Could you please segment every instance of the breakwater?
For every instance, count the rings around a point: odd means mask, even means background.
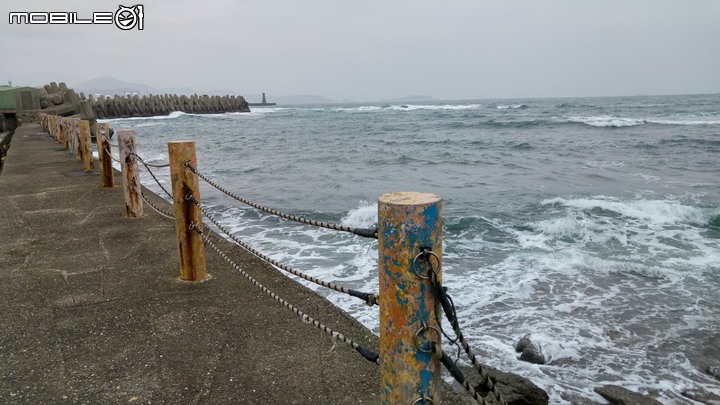
[[[105,96],[97,96],[90,95],[87,100],[89,105],[96,117],[101,119],[112,118],[143,117],[162,115],[166,115],[173,111],[180,111],[188,113],[211,113],[246,112],[250,111],[247,101],[241,96],[212,96],[195,94],[190,96],[182,95],[150,95],[127,95],[123,96],[117,95],[113,97]]]
[[[151,94],[140,96],[136,94],[114,95],[86,95],[82,92],[77,92],[63,83],[50,82],[34,91],[28,93],[28,99],[33,101],[26,106],[17,110],[17,117],[26,122],[33,122],[39,120],[39,113],[78,118],[91,121],[93,128],[96,119],[143,117],[166,115],[174,111],[199,114],[237,112],[250,112],[249,105],[243,96],[191,95],[183,95],[169,94],[155,95]]]

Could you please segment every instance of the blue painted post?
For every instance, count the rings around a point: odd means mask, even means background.
[[[434,313],[437,303],[428,275],[428,260],[432,263],[440,278],[442,250],[442,221],[441,198],[434,194],[410,192],[385,193],[378,198],[379,225],[380,334],[381,404],[440,404],[440,363],[438,358],[433,358],[430,352],[430,341],[440,342],[439,325]],[[414,260],[427,247],[438,256],[428,258],[424,256]]]

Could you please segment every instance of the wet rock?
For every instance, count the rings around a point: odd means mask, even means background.
[[[569,402],[573,405],[602,405],[602,404],[593,400],[583,397],[582,395],[570,392],[561,392],[561,398]]]
[[[606,385],[593,390],[602,396],[614,405],[662,405],[661,403],[648,396],[628,390],[628,389],[618,386],[610,385]]]
[[[508,405],[545,405],[549,403],[549,397],[547,393],[528,379],[516,374],[501,371],[489,366],[483,366],[487,373],[502,395]],[[461,369],[468,383],[483,396],[487,396],[489,392],[481,382],[478,372],[473,368],[460,366]]]
[[[709,366],[706,371],[712,376],[714,376],[716,379],[720,380],[720,366]]]
[[[720,405],[720,396],[710,392],[705,391],[701,389],[691,389],[682,391],[681,394],[686,397],[695,401],[710,405]]]
[[[527,334],[519,340],[515,346],[516,352],[521,353],[519,358],[520,360],[536,364],[545,364],[546,360],[542,352],[542,348],[538,344],[533,342],[530,334]]]
[[[608,330],[607,332],[606,330],[606,335],[612,340],[616,340],[622,337],[622,332],[621,332],[617,330]]]

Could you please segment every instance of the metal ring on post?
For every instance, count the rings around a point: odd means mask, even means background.
[[[424,394],[422,397],[418,398],[414,401],[413,401],[411,405],[416,405],[421,403],[434,405],[434,401],[430,397],[426,397]]]
[[[197,225],[194,221],[190,221],[190,223],[188,227],[188,230],[200,230],[197,227]]]
[[[422,256],[428,255],[430,256],[434,256],[438,262],[439,263],[440,263],[440,259],[438,255],[431,250],[423,250],[414,257],[412,263],[413,272],[420,278],[425,280],[429,280],[431,276],[425,276],[418,273],[416,263],[418,259]],[[428,258],[428,263],[430,263],[430,261]],[[430,267],[432,271],[432,266],[430,266]]]
[[[438,341],[440,340],[440,332],[436,327],[432,326],[428,326],[427,324],[423,323],[421,328],[415,333],[414,340],[415,345],[418,350],[424,353],[431,353],[432,351],[432,347],[429,349],[422,349],[418,343],[418,339],[420,336],[421,332],[425,331],[426,330],[434,330],[436,335],[437,335]]]

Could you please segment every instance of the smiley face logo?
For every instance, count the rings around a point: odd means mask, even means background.
[[[114,22],[116,26],[122,30],[129,30],[137,26],[139,30],[143,30],[143,23],[144,15],[143,13],[144,5],[137,5],[130,7],[120,5],[114,16]]]

